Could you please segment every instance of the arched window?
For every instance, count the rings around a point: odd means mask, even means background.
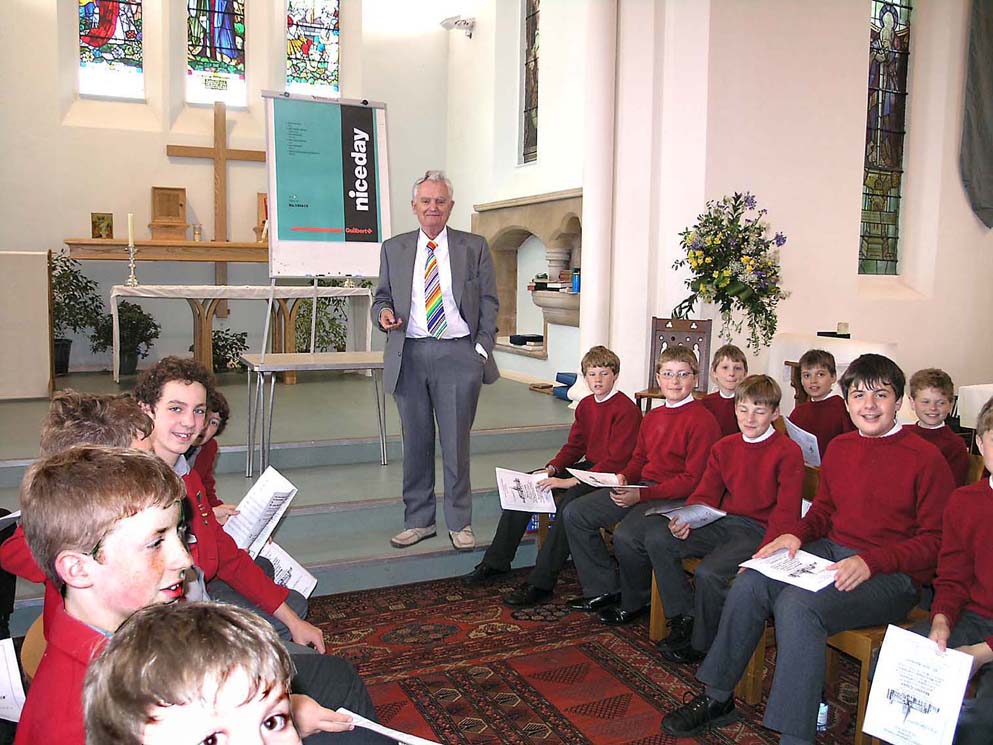
[[[521,144],[522,162],[526,163],[537,160],[538,138],[538,69],[539,47],[539,22],[540,0],[524,0],[524,39],[522,59],[523,63],[523,80]]]
[[[81,95],[87,95],[144,100],[143,50],[142,45],[142,0],[90,0],[79,4],[79,91]]]
[[[336,97],[340,96],[339,77],[339,0],[287,0],[287,33],[286,90],[295,93],[303,93],[326,97]]]
[[[859,256],[859,274],[897,275],[901,193],[903,170],[908,68],[909,61],[911,0],[887,1],[871,0],[868,97],[864,166],[863,199]]]
[[[218,101],[235,106],[247,106],[247,90],[245,76],[245,23],[244,0],[187,0],[187,76],[186,97],[187,103],[211,103]]]

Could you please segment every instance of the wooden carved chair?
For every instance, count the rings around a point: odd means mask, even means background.
[[[653,400],[663,398],[656,383],[655,374],[655,365],[659,354],[670,345],[682,345],[691,348],[697,355],[700,371],[697,390],[706,394],[710,367],[712,320],[677,319],[653,317],[652,321],[647,375],[648,387],[635,393],[635,399],[639,406],[644,402],[646,412],[651,409]]]

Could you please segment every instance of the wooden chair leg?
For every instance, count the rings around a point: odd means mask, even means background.
[[[768,626],[761,637],[741,679],[736,687],[736,695],[750,705],[756,705],[762,700],[764,669],[767,645],[767,636],[769,632]]]
[[[544,544],[547,538],[550,528],[550,524],[549,515],[546,513],[540,513],[538,520],[538,529],[537,534],[539,551]]]
[[[869,665],[864,663],[860,665],[860,675],[858,700],[857,717],[854,741],[854,745],[868,745],[869,737],[863,733],[863,726],[866,710],[870,684],[868,674]]]
[[[667,637],[669,632],[660,594],[657,585],[655,576],[653,571],[652,578],[652,584],[649,627],[649,637],[651,641],[658,642]]]

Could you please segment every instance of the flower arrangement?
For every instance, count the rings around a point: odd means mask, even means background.
[[[768,224],[765,220],[766,209],[757,209],[756,197],[746,191],[707,202],[705,212],[698,216],[696,224],[680,233],[681,245],[687,256],[674,261],[673,269],[689,266],[691,273],[685,284],[693,293],[673,309],[674,318],[688,318],[698,300],[715,303],[719,308],[722,320],[721,337],[726,338],[741,331],[745,323],[748,328],[748,347],[756,351],[770,343],[777,327],[776,306],[790,294],[782,289],[778,248],[786,244],[786,235],[777,232],[772,238],[767,237]],[[739,311],[744,317],[734,317]]]

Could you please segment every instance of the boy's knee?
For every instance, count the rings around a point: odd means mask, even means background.
[[[644,545],[649,552],[663,552],[675,554],[678,539],[673,536],[667,526],[663,529],[658,529],[646,531],[644,538]]]
[[[566,526],[567,530],[581,530],[588,529],[590,526],[586,513],[583,508],[584,504],[584,500],[577,500],[571,502],[565,506],[561,513],[561,517]]]

